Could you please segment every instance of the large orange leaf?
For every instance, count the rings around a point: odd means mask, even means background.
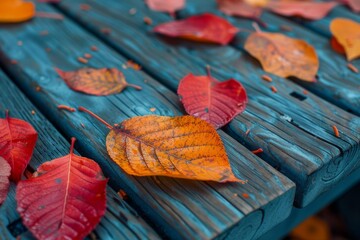
[[[24,224],[38,239],[55,239],[53,240],[68,239],[77,240],[84,239],[96,226],[105,212],[106,204],[106,189],[107,179],[104,178],[101,170],[98,164],[92,160],[75,155],[73,151],[75,139],[73,138],[69,155],[44,163],[37,170],[30,179],[19,182],[16,193],[17,209],[21,216]]]
[[[179,10],[183,8],[185,4],[185,0],[145,0],[145,3],[153,10],[163,12],[167,12],[171,14],[175,13],[174,12]]]
[[[293,76],[305,81],[314,82],[319,66],[319,61],[315,49],[305,41],[288,37],[282,34],[275,33],[255,32],[250,35],[246,41],[245,48],[251,55],[259,60],[265,71],[272,73],[281,77],[288,77]]]
[[[360,25],[359,23],[349,19],[343,18],[337,18],[333,20],[332,21],[330,25],[330,29],[333,35],[336,39],[339,44],[345,49],[347,60],[350,61],[356,58],[360,57]]]
[[[238,29],[232,25],[226,20],[218,16],[208,13],[204,14],[190,17],[186,19],[174,21],[158,25],[154,29],[155,32],[171,37],[176,37],[196,41],[205,42],[216,43],[224,45],[228,44],[234,37],[238,31]]]
[[[244,0],[217,0],[217,2],[219,10],[228,15],[233,16],[243,17],[250,18],[256,18],[260,16],[262,12],[262,8],[257,6],[254,6],[248,3]]]
[[[19,181],[32,156],[34,150],[38,135],[34,128],[28,123],[22,120],[9,117],[7,112],[5,119],[0,119],[0,156],[4,158],[11,166],[11,174],[10,179],[16,182]]]
[[[30,19],[34,17],[35,13],[35,5],[31,2],[25,2],[22,0],[1,0],[0,3],[0,22],[22,22]]]
[[[11,167],[8,163],[4,158],[0,157],[0,205],[4,202],[7,196],[8,191],[9,187],[10,184],[9,179],[11,172]]]
[[[293,1],[289,2],[289,1],[284,2],[282,1],[272,1],[268,3],[267,8],[276,13],[280,15],[287,16],[296,16],[311,20],[318,20],[323,18],[339,3],[333,2],[313,2]]]
[[[97,116],[93,113],[83,107],[79,107],[79,111],[84,111],[95,117],[107,126],[110,130],[106,140],[107,151],[114,162],[118,164],[126,173],[138,176],[155,176],[159,175],[164,176],[197,180],[208,180],[222,182],[243,182],[236,178],[232,172],[222,141],[216,131],[210,124],[203,120],[192,116],[172,117],[158,116],[154,115],[135,117],[124,121],[120,124],[113,127]]]
[[[84,68],[71,72],[66,72],[57,68],[55,69],[59,75],[66,83],[73,90],[93,95],[101,96],[106,95],[114,94],[122,92],[126,87],[133,87],[137,89],[137,90],[141,90],[141,87],[131,84],[127,83],[124,76],[122,72],[117,69],[113,68],[104,68],[100,69]]]
[[[216,128],[220,128],[229,122],[237,115],[245,110],[247,101],[247,95],[245,90],[240,83],[233,79],[221,82],[211,76],[209,71],[208,76],[194,76],[193,74],[189,74],[182,79],[178,88],[178,94],[185,108],[186,112],[194,116],[202,119],[210,123]]]

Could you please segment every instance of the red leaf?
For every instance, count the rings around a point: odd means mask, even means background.
[[[193,16],[183,20],[174,21],[158,25],[158,26],[154,28],[155,32],[172,37],[176,37],[181,38],[204,42],[218,43],[224,45],[228,44],[234,37],[239,30],[224,19],[218,16],[208,13],[206,13],[201,15]]]
[[[233,79],[221,82],[214,78],[209,73],[208,76],[194,76],[193,74],[189,74],[182,79],[178,88],[178,93],[187,113],[196,117],[198,117],[210,123],[216,128],[220,128],[229,122],[237,115],[245,110],[247,101],[247,95],[245,90],[240,83]]]
[[[360,0],[339,0],[345,4],[347,4],[353,11],[357,13],[360,12]]]
[[[4,202],[7,196],[8,191],[10,183],[9,180],[9,178],[11,174],[11,167],[8,163],[4,158],[0,157],[0,205]]]
[[[36,144],[37,138],[37,133],[33,127],[28,123],[22,120],[9,117],[7,112],[5,119],[0,119],[0,156],[4,158],[11,166],[11,174],[10,179],[16,182],[20,180],[23,173],[31,158]]]
[[[219,10],[228,15],[249,18],[256,18],[260,16],[262,12],[262,8],[255,6],[253,6],[247,3],[243,0],[217,0],[217,5],[218,3]]]
[[[105,212],[106,202],[106,188],[107,180],[103,177],[102,172],[98,164],[92,160],[72,154],[75,140],[73,137],[69,155],[42,164],[30,179],[19,182],[16,193],[17,209],[23,220],[24,225],[39,239],[82,239],[92,231],[99,222]]]
[[[145,0],[145,2],[148,6],[151,9],[157,11],[164,12],[168,12],[171,14],[175,13],[174,12],[179,10],[183,8],[185,4],[185,0]]]
[[[306,19],[313,20],[317,20],[321,19],[327,15],[332,8],[333,8],[339,3],[333,2],[328,2],[324,3],[320,2],[304,2],[300,1],[282,2],[272,1],[267,6],[271,11],[284,16],[298,16]]]

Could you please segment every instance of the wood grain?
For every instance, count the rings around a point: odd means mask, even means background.
[[[75,92],[69,89],[54,70],[54,66],[66,70],[74,70],[85,66],[76,59],[89,51],[94,44],[100,51],[91,52],[92,56],[87,65],[93,67],[121,67],[127,60],[68,19],[57,21],[46,19],[35,19],[28,23],[16,25],[2,25],[0,29],[1,63],[21,88],[67,138],[75,135],[79,140],[76,147],[82,154],[95,160],[100,164],[105,174],[110,177],[110,185],[116,189],[123,188],[137,206],[166,237],[174,239],[188,239],[239,238],[249,239],[266,231],[279,222],[285,219],[291,208],[294,195],[294,184],[289,180],[223,132],[219,132],[222,138],[235,174],[242,179],[248,179],[249,184],[219,184],[207,182],[181,180],[162,177],[133,177],[125,174],[108,156],[105,146],[105,137],[108,132],[106,128],[84,113],[79,112],[71,113],[57,109],[57,104],[64,104],[74,107],[81,105],[95,112],[112,124],[134,116],[150,114],[169,115],[182,115],[181,105],[176,95],[143,72],[130,69],[122,70],[129,83],[140,85],[143,89],[139,91],[129,88],[120,94],[104,97],[96,97]],[[40,3],[37,7],[43,11],[51,12],[56,10]],[[38,33],[47,30],[49,35],[43,36]],[[19,40],[23,41],[23,45],[18,47],[15,43]],[[18,64],[11,64],[11,59],[16,59]],[[249,194],[249,198],[243,196],[243,192]],[[35,91],[39,85],[42,91]],[[150,111],[155,108],[155,112]]]
[[[0,116],[4,117],[5,110],[9,110],[11,117],[18,118],[28,121],[38,132],[38,139],[34,153],[29,166],[34,170],[43,163],[68,154],[70,145],[61,135],[33,105],[7,77],[0,70]],[[105,215],[93,233],[100,239],[128,239],[142,239],[147,238],[156,239],[160,239],[156,232],[123,200],[109,187],[107,189],[107,207]],[[13,223],[12,234],[21,233],[21,239],[28,239],[29,233],[22,233],[22,224],[13,224],[14,221],[18,220],[20,215],[16,212],[15,189],[15,185],[12,184],[8,197],[4,204],[0,207],[0,237],[4,236],[8,236],[12,239],[20,235],[13,236],[7,231],[9,225]],[[31,114],[34,110],[35,115]]]
[[[158,24],[173,20],[169,15],[151,11],[140,0],[118,3],[111,3],[111,8],[106,7],[112,1],[106,0],[101,4],[93,0],[86,1],[93,9],[85,13],[77,8],[83,1],[70,1],[64,0],[58,6],[65,12],[74,18],[89,30],[97,35],[118,51],[141,64],[144,69],[172,90],[176,91],[179,80],[191,71],[195,75],[205,74],[204,68],[209,63],[212,67],[214,76],[221,80],[232,78],[239,80],[246,88],[249,98],[249,103],[245,112],[237,116],[224,130],[251,150],[261,147],[265,151],[260,156],[269,163],[294,181],[297,185],[296,206],[302,207],[308,204],[323,192],[331,188],[335,183],[340,181],[358,166],[360,135],[360,119],[310,93],[304,94],[305,89],[288,80],[273,76],[273,83],[268,83],[260,78],[264,74],[257,61],[233,47],[198,43],[162,37],[152,32],[152,28]],[[187,3],[187,9],[183,11],[182,15],[194,13],[200,11],[212,11],[217,13],[214,1],[201,1],[195,0]],[[335,137],[332,128],[333,124],[341,128],[340,138]],[[148,26],[143,21],[144,16],[151,18],[154,25]],[[111,34],[103,34],[101,29],[108,28],[112,29]],[[130,8],[135,8],[138,12],[134,15],[128,14]],[[275,95],[269,88],[273,85],[279,90]],[[236,23],[237,19],[227,18]],[[303,100],[297,98],[292,96],[300,96]],[[245,134],[250,128],[250,134]]]

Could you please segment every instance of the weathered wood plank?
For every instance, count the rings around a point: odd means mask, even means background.
[[[0,70],[0,114],[4,115],[5,110],[9,109],[11,117],[19,118],[27,121],[32,124],[39,134],[33,157],[29,165],[34,170],[41,164],[45,162],[65,155],[69,153],[69,144],[48,121],[14,85]],[[109,187],[107,189],[107,209],[105,215],[97,227],[93,232],[99,239],[160,239],[156,232],[123,200]],[[9,236],[10,239],[19,236],[16,234],[23,234],[21,222],[12,225],[12,237],[6,228],[15,221],[20,218],[16,211],[15,190],[15,185],[12,183],[10,192],[6,201],[0,208],[0,236]],[[31,234],[25,233],[26,237],[22,235],[21,239],[27,239]],[[35,111],[35,115],[32,115],[31,111]]]
[[[353,72],[347,68],[347,62],[345,58],[332,50],[330,45],[328,39],[318,35],[284,17],[280,17],[265,11],[260,19],[268,25],[268,29],[263,29],[268,31],[281,32],[288,36],[303,39],[315,47],[320,61],[320,67],[317,76],[317,83],[310,83],[294,79],[294,81],[319,96],[347,111],[360,115],[360,103],[359,74]],[[203,12],[214,12],[218,14],[223,14],[217,10],[215,1],[199,0],[195,0],[188,4],[186,10],[182,11],[183,15],[190,15]],[[240,28],[253,29],[251,20],[228,17],[229,20],[236,26]],[[233,46],[242,50],[246,39],[250,32],[242,31],[232,43]],[[281,26],[289,26],[292,30],[288,32],[281,30]],[[262,66],[258,64],[259,68]]]
[[[142,19],[146,16],[151,18],[154,25],[171,20],[170,16],[149,10],[141,0],[129,1],[118,3],[106,0],[99,3],[93,0],[82,1],[78,0],[72,1],[63,0],[58,6],[73,17],[116,49],[142,65],[144,69],[175,91],[179,80],[190,72],[197,74],[204,74],[204,66],[209,63],[213,68],[213,75],[219,79],[234,78],[240,80],[247,90],[250,100],[246,111],[231,122],[225,129],[229,133],[239,141],[251,149],[261,147],[265,152],[260,156],[297,183],[296,206],[304,206],[308,204],[320,194],[330,188],[334,184],[350,173],[358,162],[360,131],[359,123],[360,119],[328,103],[312,94],[303,95],[304,89],[288,80],[273,76],[273,84],[278,88],[278,93],[274,94],[270,88],[271,84],[267,83],[260,78],[263,72],[255,60],[231,47],[192,43],[186,41],[164,38],[158,36],[152,32],[153,26],[147,26]],[[342,133],[340,138],[335,138],[332,128],[333,124],[339,127]],[[87,3],[92,7],[91,11],[81,11],[78,5],[82,3]],[[204,9],[213,6],[213,2],[206,1],[200,8]],[[101,28],[109,28],[113,30],[110,34],[103,34]],[[199,1],[188,1],[187,6],[191,9],[198,7],[191,7]],[[294,92],[306,99],[302,101],[293,97]],[[133,16],[129,14],[130,8],[135,8],[138,12]],[[250,128],[250,135],[245,134]]]
[[[92,56],[88,65],[94,67],[120,67],[127,60],[68,19],[57,21],[46,19],[35,19],[30,22],[17,25],[2,25],[0,29],[1,62],[20,87],[67,137],[74,136],[78,138],[77,148],[83,155],[91,157],[101,165],[105,174],[110,177],[110,183],[115,189],[122,188],[127,192],[131,199],[163,234],[172,239],[186,239],[239,238],[250,239],[267,230],[285,218],[290,211],[294,195],[294,184],[289,180],[227,135],[220,131],[230,160],[236,175],[249,180],[249,184],[222,184],[206,182],[181,180],[162,177],[133,177],[126,174],[114,163],[109,159],[105,146],[105,137],[108,130],[87,115],[79,112],[71,113],[57,110],[57,104],[66,104],[74,107],[81,105],[92,110],[112,124],[133,116],[146,114],[179,115],[183,114],[177,96],[143,72],[129,69],[123,71],[129,82],[142,86],[144,90],[138,91],[130,88],[119,94],[106,97],[96,97],[75,92],[69,89],[54,71],[55,66],[65,70],[72,70],[85,66],[77,61],[78,57],[89,51],[92,44],[99,48],[99,52],[91,52]],[[40,4],[39,8],[43,11],[54,11],[54,9]],[[46,36],[42,36],[38,33],[45,30],[50,33]],[[24,41],[21,47],[15,44],[18,40]],[[18,63],[12,66],[10,59],[16,59]],[[149,108],[156,108],[155,113],[151,112]],[[249,198],[243,196],[243,192],[249,194]],[[37,86],[41,87],[41,92],[36,91]],[[82,122],[86,128],[80,127]],[[46,48],[52,48],[47,53]]]

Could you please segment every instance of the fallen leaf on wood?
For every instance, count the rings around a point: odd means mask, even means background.
[[[311,2],[295,1],[287,2],[289,1],[284,2],[280,1],[270,1],[266,7],[273,12],[283,16],[295,16],[300,17],[311,20],[318,20],[323,18],[339,3],[335,2]]]
[[[9,178],[11,174],[11,167],[8,163],[4,158],[0,157],[0,205],[5,201],[7,197],[8,191],[10,185]]]
[[[208,76],[194,76],[193,74],[189,74],[182,79],[178,88],[178,94],[184,106],[187,113],[194,116],[202,119],[210,123],[216,128],[220,128],[229,122],[237,115],[245,110],[247,101],[247,95],[245,90],[240,83],[233,79],[221,82],[211,76],[209,71]]]
[[[11,167],[11,173],[10,180],[17,182],[21,179],[21,177],[31,158],[36,144],[38,134],[32,126],[28,122],[18,119],[9,117],[7,111],[5,119],[0,119],[0,156],[4,158],[8,162]]]
[[[360,0],[338,0],[341,2],[349,6],[352,10],[353,11],[357,13],[359,13],[360,11]]]
[[[359,57],[360,57],[360,25],[359,23],[349,19],[343,18],[337,18],[333,20],[332,21],[330,25],[330,30],[337,41],[345,50],[348,62],[349,61],[350,61]]]
[[[288,77],[293,76],[309,82],[314,82],[319,66],[319,61],[315,49],[305,41],[288,37],[282,34],[275,33],[255,32],[248,37],[245,44],[245,49],[254,57],[259,60],[264,70],[270,73],[283,77]]]
[[[131,84],[127,83],[124,76],[122,72],[114,68],[106,68],[98,69],[88,68],[84,68],[74,71],[66,72],[56,68],[55,69],[59,75],[66,83],[70,88],[76,91],[85,93],[87,94],[101,96],[119,93],[123,91],[124,88],[129,87],[133,87],[138,90],[141,90],[141,87]]]
[[[148,6],[151,9],[155,11],[166,12],[172,14],[176,11],[180,10],[181,9],[185,6],[185,0],[145,0],[145,2]]]
[[[345,54],[345,50],[341,44],[339,44],[337,40],[335,39],[337,38],[332,37],[330,40],[331,48],[332,46],[333,50],[341,54]]]
[[[217,0],[218,7],[220,11],[221,11],[227,15],[234,16],[249,18],[257,18],[261,15],[262,11],[262,8],[248,4],[245,0]]]
[[[108,127],[110,131],[106,139],[106,144],[108,153],[114,162],[118,164],[126,173],[138,176],[164,176],[197,180],[205,180],[223,182],[245,182],[236,178],[232,172],[225,149],[221,140],[215,129],[208,122],[192,116],[170,117],[153,115],[136,117],[131,118],[113,127],[98,116],[83,107],[79,107],[79,111],[85,111],[100,121]]]
[[[0,22],[7,23],[14,23],[26,21],[34,17],[35,15],[35,4],[31,2],[26,2],[22,0],[1,0],[0,3]]]
[[[204,14],[190,17],[186,19],[174,21],[158,25],[154,29],[155,32],[171,37],[175,37],[197,41],[203,42],[216,43],[224,45],[228,44],[234,37],[239,30],[228,22],[228,21],[218,16],[208,13]]]
[[[41,165],[34,174],[32,178],[19,182],[16,193],[17,209],[22,219],[24,224],[34,235],[37,239],[84,239],[96,226],[105,212],[106,204],[106,189],[107,179],[104,178],[101,170],[98,164],[92,160],[75,155],[73,151],[75,139],[73,137],[69,155],[47,162]]]
[[[260,7],[265,7],[269,1],[270,0],[245,0],[243,1],[250,5]]]

